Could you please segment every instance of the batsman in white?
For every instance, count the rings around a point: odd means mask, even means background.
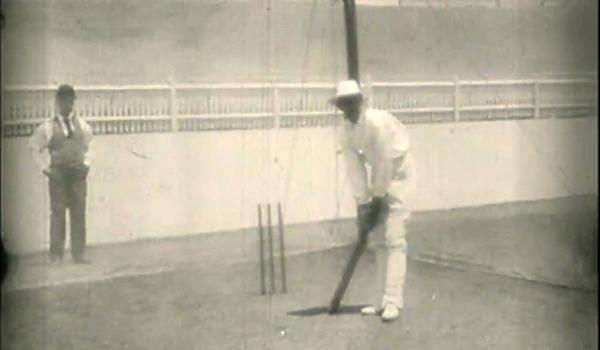
[[[356,80],[341,81],[337,87],[337,93],[331,102],[344,113],[343,144],[344,158],[357,206],[357,216],[359,228],[370,226],[369,248],[375,251],[377,269],[376,280],[377,292],[370,306],[365,307],[360,311],[364,315],[380,315],[384,321],[390,321],[398,317],[404,305],[403,290],[406,272],[406,238],[405,222],[411,214],[406,205],[406,194],[414,187],[409,150],[409,139],[406,127],[396,118],[386,111],[367,108],[360,88]],[[372,217],[378,217],[377,222],[370,222]],[[372,211],[380,211],[384,216]]]

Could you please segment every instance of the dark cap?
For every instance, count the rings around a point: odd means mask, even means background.
[[[75,92],[74,88],[71,85],[65,84],[59,86],[56,95],[56,97],[63,98],[75,98]]]

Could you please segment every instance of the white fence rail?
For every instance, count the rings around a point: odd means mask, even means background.
[[[268,84],[256,83],[252,84],[177,84],[110,86],[76,86],[77,94],[76,112],[90,122],[97,134],[247,129],[282,127],[313,127],[333,125],[336,121],[336,111],[327,103],[335,89],[333,83],[278,83]],[[373,82],[366,87],[369,104],[373,107],[388,110],[406,123],[450,122],[507,119],[586,117],[597,116],[597,82],[595,78],[575,79],[503,80],[420,82]],[[53,115],[53,99],[56,86],[5,86],[2,92],[2,129],[4,138],[30,135],[37,124]]]
[[[395,6],[409,8],[447,9],[456,8],[487,8],[510,9],[536,8],[551,7],[559,7],[571,4],[577,0],[399,0],[395,1],[391,0],[382,1],[374,0],[357,0],[356,6]],[[331,0],[282,0],[283,2],[312,4],[315,1],[319,5],[331,5]],[[213,0],[216,2],[219,0]]]

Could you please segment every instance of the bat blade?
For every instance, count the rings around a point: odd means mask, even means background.
[[[366,232],[355,246],[343,272],[342,278],[339,283],[336,289],[333,297],[330,303],[328,314],[331,315],[336,314],[339,310],[341,301],[344,295],[352,277],[357,264],[359,259],[364,251],[367,242],[366,239]]]

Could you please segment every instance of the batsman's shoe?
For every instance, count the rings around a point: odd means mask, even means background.
[[[366,306],[361,309],[361,315],[366,316],[370,316],[380,314],[382,311],[382,309],[377,309],[373,306]]]
[[[381,317],[384,322],[392,321],[398,317],[400,312],[399,308],[393,304],[387,304],[384,309]]]

